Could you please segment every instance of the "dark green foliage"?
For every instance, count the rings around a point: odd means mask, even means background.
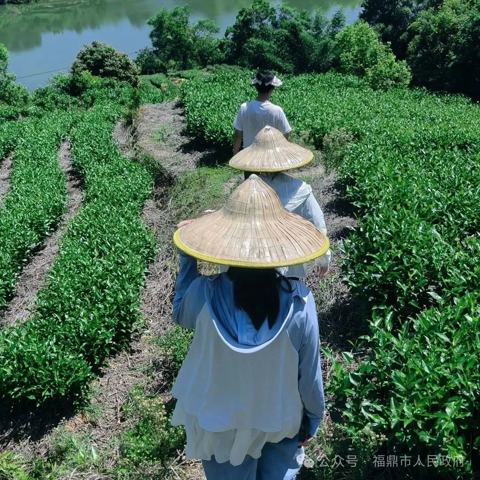
[[[411,66],[415,83],[426,86],[433,89],[457,92],[464,92],[480,99],[480,0],[447,0],[439,8],[430,8],[421,12],[409,28],[412,39],[408,47],[408,61]]]
[[[151,35],[153,49],[142,50],[137,59],[143,73],[165,72],[169,69],[184,69],[224,63],[255,69],[260,68],[288,73],[325,72],[334,67],[341,71],[366,76],[373,88],[387,88],[409,84],[410,77],[408,69],[404,63],[398,63],[388,47],[380,43],[374,31],[365,22],[347,29],[342,37],[342,30],[345,26],[345,13],[340,9],[330,21],[318,10],[313,16],[304,11],[300,12],[284,4],[274,7],[265,0],[254,0],[251,5],[240,10],[233,26],[227,28],[223,40],[214,36],[218,29],[212,20],[201,20],[189,26],[189,7],[176,7],[171,11],[163,9],[148,22],[153,28]],[[345,59],[349,54],[352,58],[347,63]]]
[[[143,167],[122,157],[112,141],[113,123],[121,111],[117,105],[100,105],[88,111],[71,132],[72,152],[75,167],[84,179],[86,189],[84,205],[69,226],[62,240],[60,251],[49,275],[49,284],[38,294],[36,313],[22,325],[5,330],[0,336],[0,397],[3,402],[33,401],[38,405],[48,401],[71,396],[78,398],[84,393],[95,367],[100,366],[106,357],[127,341],[131,327],[138,317],[139,291],[142,285],[148,262],[154,251],[154,240],[141,221],[139,215],[151,186],[151,177]]]
[[[224,58],[219,49],[219,41],[214,35],[220,31],[212,20],[200,20],[191,26],[189,22],[190,9],[188,5],[181,7],[177,6],[170,11],[164,7],[156,15],[148,20],[148,24],[152,26],[151,37],[153,49],[147,48],[141,51],[136,60],[143,74],[150,74],[160,72],[164,73],[170,69],[187,69],[210,64],[223,62]]]
[[[394,54],[402,59],[406,58],[413,74],[413,82],[417,85],[423,85],[436,90],[465,93],[475,99],[480,97],[480,0],[474,0],[394,0],[380,1],[374,0],[364,0],[361,16],[379,32],[382,40],[391,43]]]
[[[401,59],[405,59],[409,39],[408,28],[417,15],[424,7],[427,1],[423,0],[364,0],[362,4],[362,10],[360,17],[366,21],[375,28],[380,35],[381,40],[385,43],[389,42],[395,55]]]
[[[9,58],[8,52],[5,46],[0,43],[0,108],[4,104],[8,106],[20,106],[25,104],[28,98],[28,93],[25,87],[19,84],[15,83],[15,75],[7,73]]]
[[[0,242],[1,246],[0,267],[0,307],[4,307],[12,294],[19,274],[31,255],[32,251],[42,243],[46,236],[55,226],[65,209],[66,191],[65,176],[57,161],[57,149],[64,133],[71,121],[71,115],[58,115],[46,116],[42,121],[35,120],[20,123],[22,139],[17,139],[18,145],[13,154],[13,163],[8,193],[1,207],[0,224]],[[2,148],[12,147],[11,142]]]
[[[434,95],[420,90],[393,89],[386,92],[374,91],[358,78],[328,74],[284,77],[284,85],[275,91],[273,101],[283,107],[295,134],[304,137],[331,155],[332,145],[341,146],[341,155],[333,160],[350,199],[359,210],[359,227],[343,244],[347,255],[344,267],[346,279],[355,294],[363,296],[373,310],[370,333],[364,340],[364,358],[344,369],[338,364],[326,389],[332,394],[331,409],[353,439],[370,430],[387,438],[378,453],[395,454],[446,455],[466,457],[465,466],[456,468],[458,477],[468,470],[479,441],[478,406],[480,379],[474,359],[480,355],[478,299],[480,295],[479,251],[480,144],[478,140],[480,125],[480,108],[461,96]],[[192,80],[182,88],[189,128],[212,144],[231,145],[231,122],[240,104],[252,95],[248,81],[252,72],[223,70],[209,76]],[[230,94],[227,98],[215,94],[228,86]]]
[[[70,69],[72,74],[78,75],[86,71],[95,76],[114,78],[127,82],[134,86],[138,85],[138,70],[134,62],[132,62],[126,54],[118,52],[111,46],[94,40],[91,45],[86,45],[78,54]]]

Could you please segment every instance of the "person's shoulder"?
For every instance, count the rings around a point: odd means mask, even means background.
[[[271,103],[270,102],[270,107],[272,111],[277,112],[275,113],[280,114],[284,115],[284,112],[282,107],[278,105]]]
[[[313,297],[310,290],[303,281],[299,280],[291,279],[287,279],[291,287],[291,295],[294,300],[298,300],[299,304],[306,305],[310,300],[310,295],[313,299]]]

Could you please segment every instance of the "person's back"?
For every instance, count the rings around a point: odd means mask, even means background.
[[[313,296],[302,282],[289,280],[279,275],[275,268],[303,262],[321,255],[328,249],[328,238],[313,224],[285,210],[276,192],[256,175],[252,175],[233,192],[221,210],[180,224],[173,240],[181,252],[180,270],[177,279],[173,309],[173,320],[184,327],[195,329],[193,341],[172,389],[172,395],[177,400],[171,424],[185,426],[187,437],[186,457],[201,459],[208,479],[251,480],[258,478],[273,480],[289,480],[294,478],[302,463],[303,448],[314,436],[324,413],[324,397],[319,352],[318,324]],[[225,263],[231,267],[227,273],[205,277],[198,275],[196,258],[216,263]]]
[[[318,341],[318,324],[313,296],[302,282],[277,278],[274,284],[267,276],[276,276],[274,270],[260,272],[232,267],[228,273],[195,279],[183,295],[184,287],[177,284],[177,293],[174,303],[174,320],[182,326],[196,329],[194,339],[172,391],[177,403],[172,419],[172,425],[185,425],[187,433],[187,457],[201,458],[208,478],[249,478],[242,475],[233,476],[229,469],[233,466],[242,470],[254,460],[263,474],[262,478],[292,479],[302,464],[296,457],[304,452],[298,445],[300,427],[304,429],[306,438],[313,437],[323,414],[324,404]],[[271,303],[276,291],[278,301],[276,318],[258,321],[263,315],[261,304]],[[196,260],[183,254],[181,270],[196,269]],[[243,308],[239,305],[238,290],[245,292],[250,301],[243,298]],[[260,314],[252,321],[253,310],[258,309]],[[250,316],[245,310],[245,301],[250,305]],[[237,280],[237,276],[243,276],[243,283]],[[267,286],[274,285],[275,292]],[[188,274],[181,277],[193,278]]]
[[[270,72],[258,72],[256,77],[252,82],[257,90],[257,99],[243,103],[240,107],[233,123],[235,130],[233,151],[234,155],[239,151],[241,146],[243,136],[243,147],[246,148],[252,144],[258,132],[267,125],[274,127],[287,137],[291,129],[287,119],[281,107],[270,102],[270,97],[275,87],[281,85],[281,81]]]

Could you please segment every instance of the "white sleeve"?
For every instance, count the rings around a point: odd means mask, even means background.
[[[323,213],[312,192],[303,205],[301,215],[305,218],[310,221],[326,235],[327,235],[327,230],[325,222]],[[331,253],[330,248],[325,254],[315,260],[315,264],[320,266],[329,267],[331,260]]]
[[[241,106],[238,111],[233,123],[233,127],[237,130],[239,131],[243,131],[243,111],[242,106]]]
[[[288,121],[285,114],[281,108],[279,106],[279,114],[277,120],[277,124],[276,128],[283,134],[287,134],[288,133],[292,130]]]

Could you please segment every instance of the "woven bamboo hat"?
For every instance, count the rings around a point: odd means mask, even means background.
[[[285,139],[284,135],[278,130],[270,126],[266,126],[257,134],[252,144],[235,155],[229,162],[230,166],[236,169],[254,172],[273,172],[284,171],[300,167],[309,163],[313,158],[313,153],[310,151]]]
[[[284,209],[276,192],[256,175],[253,174],[234,191],[221,210],[201,217],[176,231],[174,235],[174,241],[177,247],[188,254],[202,260],[220,264],[253,268],[270,268],[300,264],[311,260],[324,254],[329,249],[329,242],[326,236],[310,222],[298,215],[291,213]]]

